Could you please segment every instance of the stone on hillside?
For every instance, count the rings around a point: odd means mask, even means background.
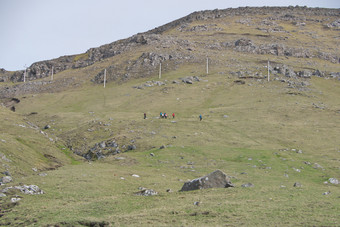
[[[4,184],[12,182],[13,180],[11,176],[5,176],[1,178],[0,182]]]
[[[105,141],[101,141],[103,142],[99,143],[99,147],[101,148],[105,148],[106,146],[106,145]]]
[[[339,184],[339,181],[335,178],[330,178],[329,181],[331,184],[335,184],[335,185]]]
[[[254,184],[250,183],[246,183],[246,184],[241,185],[241,187],[245,187],[246,188],[250,187],[254,187]]]
[[[157,192],[152,189],[144,189],[136,193],[135,194],[135,195],[144,196],[153,196],[158,194],[158,192]]]
[[[296,187],[302,187],[301,183],[297,182],[295,182],[293,186]]]
[[[128,145],[127,149],[128,151],[132,150],[136,150],[137,149],[136,145]]]
[[[13,188],[20,190],[22,193],[27,194],[33,195],[40,194],[44,194],[44,191],[39,188],[38,186],[34,185],[25,185],[23,186],[16,186]]]
[[[314,163],[313,168],[316,169],[324,169],[322,166],[317,163]]]
[[[219,170],[217,170],[205,176],[186,182],[184,184],[181,190],[179,191],[186,191],[202,189],[211,188],[223,188],[234,187],[234,186],[231,182],[229,177],[226,174]]]
[[[16,203],[22,199],[20,198],[11,198],[11,201],[12,203]]]
[[[43,128],[46,129],[50,129],[52,127],[49,125],[47,125]]]

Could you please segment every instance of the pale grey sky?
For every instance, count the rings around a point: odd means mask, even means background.
[[[56,58],[60,56],[83,53],[90,48],[113,42],[117,40],[129,37],[137,33],[146,31],[162,25],[187,15],[195,11],[214,9],[236,8],[243,6],[301,6],[331,8],[340,8],[340,0],[286,0],[233,0],[170,0],[166,1],[154,0],[0,0],[0,67],[9,70],[22,70],[25,65],[29,66],[34,62]]]

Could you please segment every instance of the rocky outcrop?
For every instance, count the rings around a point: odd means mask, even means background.
[[[121,152],[119,146],[115,140],[114,139],[110,139],[110,140],[99,142],[101,143],[96,143],[93,147],[88,150],[88,152],[83,155],[84,158],[88,160],[98,160],[106,157],[110,155],[114,155],[117,154]]]
[[[201,189],[214,188],[223,188],[234,187],[234,186],[231,182],[229,177],[226,174],[219,170],[217,170],[203,177],[198,178],[184,183],[183,188],[179,191],[188,191]]]
[[[145,52],[137,59],[131,59],[125,69],[114,73],[108,73],[108,80],[115,80],[119,79],[124,80],[138,76],[148,76],[156,71],[156,66],[162,61],[173,60],[189,60],[193,61],[200,57],[191,53],[195,48],[196,43],[191,43],[187,40],[182,40],[177,37],[165,35],[164,32],[176,28],[183,32],[220,32],[224,30],[211,22],[204,25],[187,26],[194,21],[204,21],[210,19],[239,16],[247,19],[239,20],[239,23],[255,25],[249,17],[260,15],[268,16],[255,26],[259,29],[268,32],[287,32],[274,21],[289,21],[298,26],[311,22],[321,23],[332,29],[339,29],[339,19],[329,21],[331,17],[339,18],[340,14],[339,10],[335,9],[330,9],[299,7],[241,7],[221,10],[209,10],[196,12],[167,24],[156,28],[144,33],[138,34],[126,39],[121,40],[95,48],[92,48],[82,54],[67,56],[63,56],[56,59],[34,63],[27,70],[26,80],[30,81],[51,76],[53,67],[53,74],[66,70],[81,68],[89,66],[108,58],[132,51],[141,46],[146,45],[160,48],[158,53]],[[333,63],[340,63],[340,56],[336,53],[328,53],[312,49],[290,47],[279,43],[256,44],[251,39],[243,38],[230,43],[220,43],[206,44],[206,48],[218,49],[229,47],[237,51],[258,54],[270,54],[280,56],[287,56],[309,58],[318,58],[329,61]],[[24,71],[8,72],[2,69],[0,72],[0,82],[22,82],[24,77]],[[95,77],[94,82],[98,83],[102,80],[102,72]],[[319,16],[324,16],[324,19],[314,19]],[[176,47],[172,52],[169,47]]]

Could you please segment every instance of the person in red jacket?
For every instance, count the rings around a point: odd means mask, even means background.
[[[173,120],[175,117],[175,113],[172,114]]]

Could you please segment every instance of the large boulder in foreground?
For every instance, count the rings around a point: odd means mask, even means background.
[[[234,186],[231,182],[229,177],[226,174],[219,170],[217,170],[203,177],[192,180],[184,183],[183,188],[179,191],[188,191],[201,189],[212,188],[223,188],[234,187]]]

